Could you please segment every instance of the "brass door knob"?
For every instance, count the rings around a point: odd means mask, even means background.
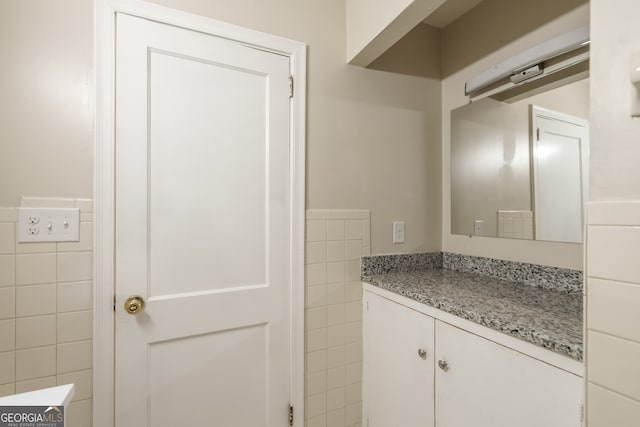
[[[124,308],[127,313],[134,315],[139,313],[143,311],[145,307],[145,301],[141,296],[137,295],[131,295],[124,303]]]

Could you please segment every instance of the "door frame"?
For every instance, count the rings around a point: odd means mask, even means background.
[[[537,139],[538,117],[546,118],[564,122],[584,128],[587,140],[581,142],[581,163],[582,167],[589,166],[589,153],[590,147],[589,134],[590,124],[588,120],[575,116],[538,106],[534,104],[530,104],[529,108],[530,138],[530,157],[531,179],[531,196],[533,211],[534,240],[537,240],[539,200],[536,196],[536,191],[538,188],[538,182],[537,165],[538,167]],[[582,215],[583,244],[585,240],[586,211],[587,209],[589,182],[589,171],[581,177],[582,184],[581,195],[583,204]]]
[[[290,73],[295,83],[295,94],[290,100],[290,187],[291,242],[290,269],[291,295],[290,310],[292,330],[291,352],[290,401],[295,408],[294,425],[302,427],[304,420],[304,249],[305,205],[306,78],[306,44],[138,0],[94,0],[94,37],[95,101],[94,138],[95,161],[94,186],[95,210],[94,266],[93,375],[93,426],[98,427],[114,427],[115,397],[115,318],[114,307],[115,285],[114,276],[115,260],[115,48],[115,13],[127,14],[224,38],[289,57],[290,61]]]

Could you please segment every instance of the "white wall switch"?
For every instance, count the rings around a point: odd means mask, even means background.
[[[70,209],[56,208],[18,208],[18,242],[50,242],[73,241],[79,241],[79,209],[75,208]]]
[[[393,242],[394,244],[401,243],[405,243],[405,222],[393,222]]]
[[[482,220],[475,220],[474,223],[474,235],[477,236],[484,236],[484,221]]]
[[[631,102],[631,117],[640,117],[640,52],[637,52],[632,55],[631,60],[631,71],[630,69],[632,87]]]

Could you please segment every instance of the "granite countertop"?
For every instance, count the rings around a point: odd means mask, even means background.
[[[455,315],[514,337],[537,345],[579,361],[583,360],[583,302],[581,293],[570,293],[530,286],[472,273],[436,268],[430,269],[396,272],[384,272],[363,274],[362,281]]]

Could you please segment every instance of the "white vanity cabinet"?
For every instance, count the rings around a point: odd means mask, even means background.
[[[581,427],[582,378],[503,346],[440,321],[436,321],[436,425],[444,427],[463,427],[467,426],[488,427]],[[444,370],[437,364],[441,361],[446,364]]]
[[[433,318],[371,293],[365,293],[363,327],[363,410],[367,417],[362,426],[379,427],[410,427],[414,426],[429,427],[434,426],[434,332],[435,322]]]
[[[478,335],[478,328],[473,326],[473,333],[460,327],[466,320],[454,326],[437,318],[438,310],[432,309],[429,315],[365,290],[363,309],[363,427],[406,427],[417,426],[460,427],[578,427],[582,425],[581,406],[584,382],[580,376]],[[448,321],[451,315],[443,312],[443,318]],[[425,359],[421,357],[420,349],[426,351]]]

